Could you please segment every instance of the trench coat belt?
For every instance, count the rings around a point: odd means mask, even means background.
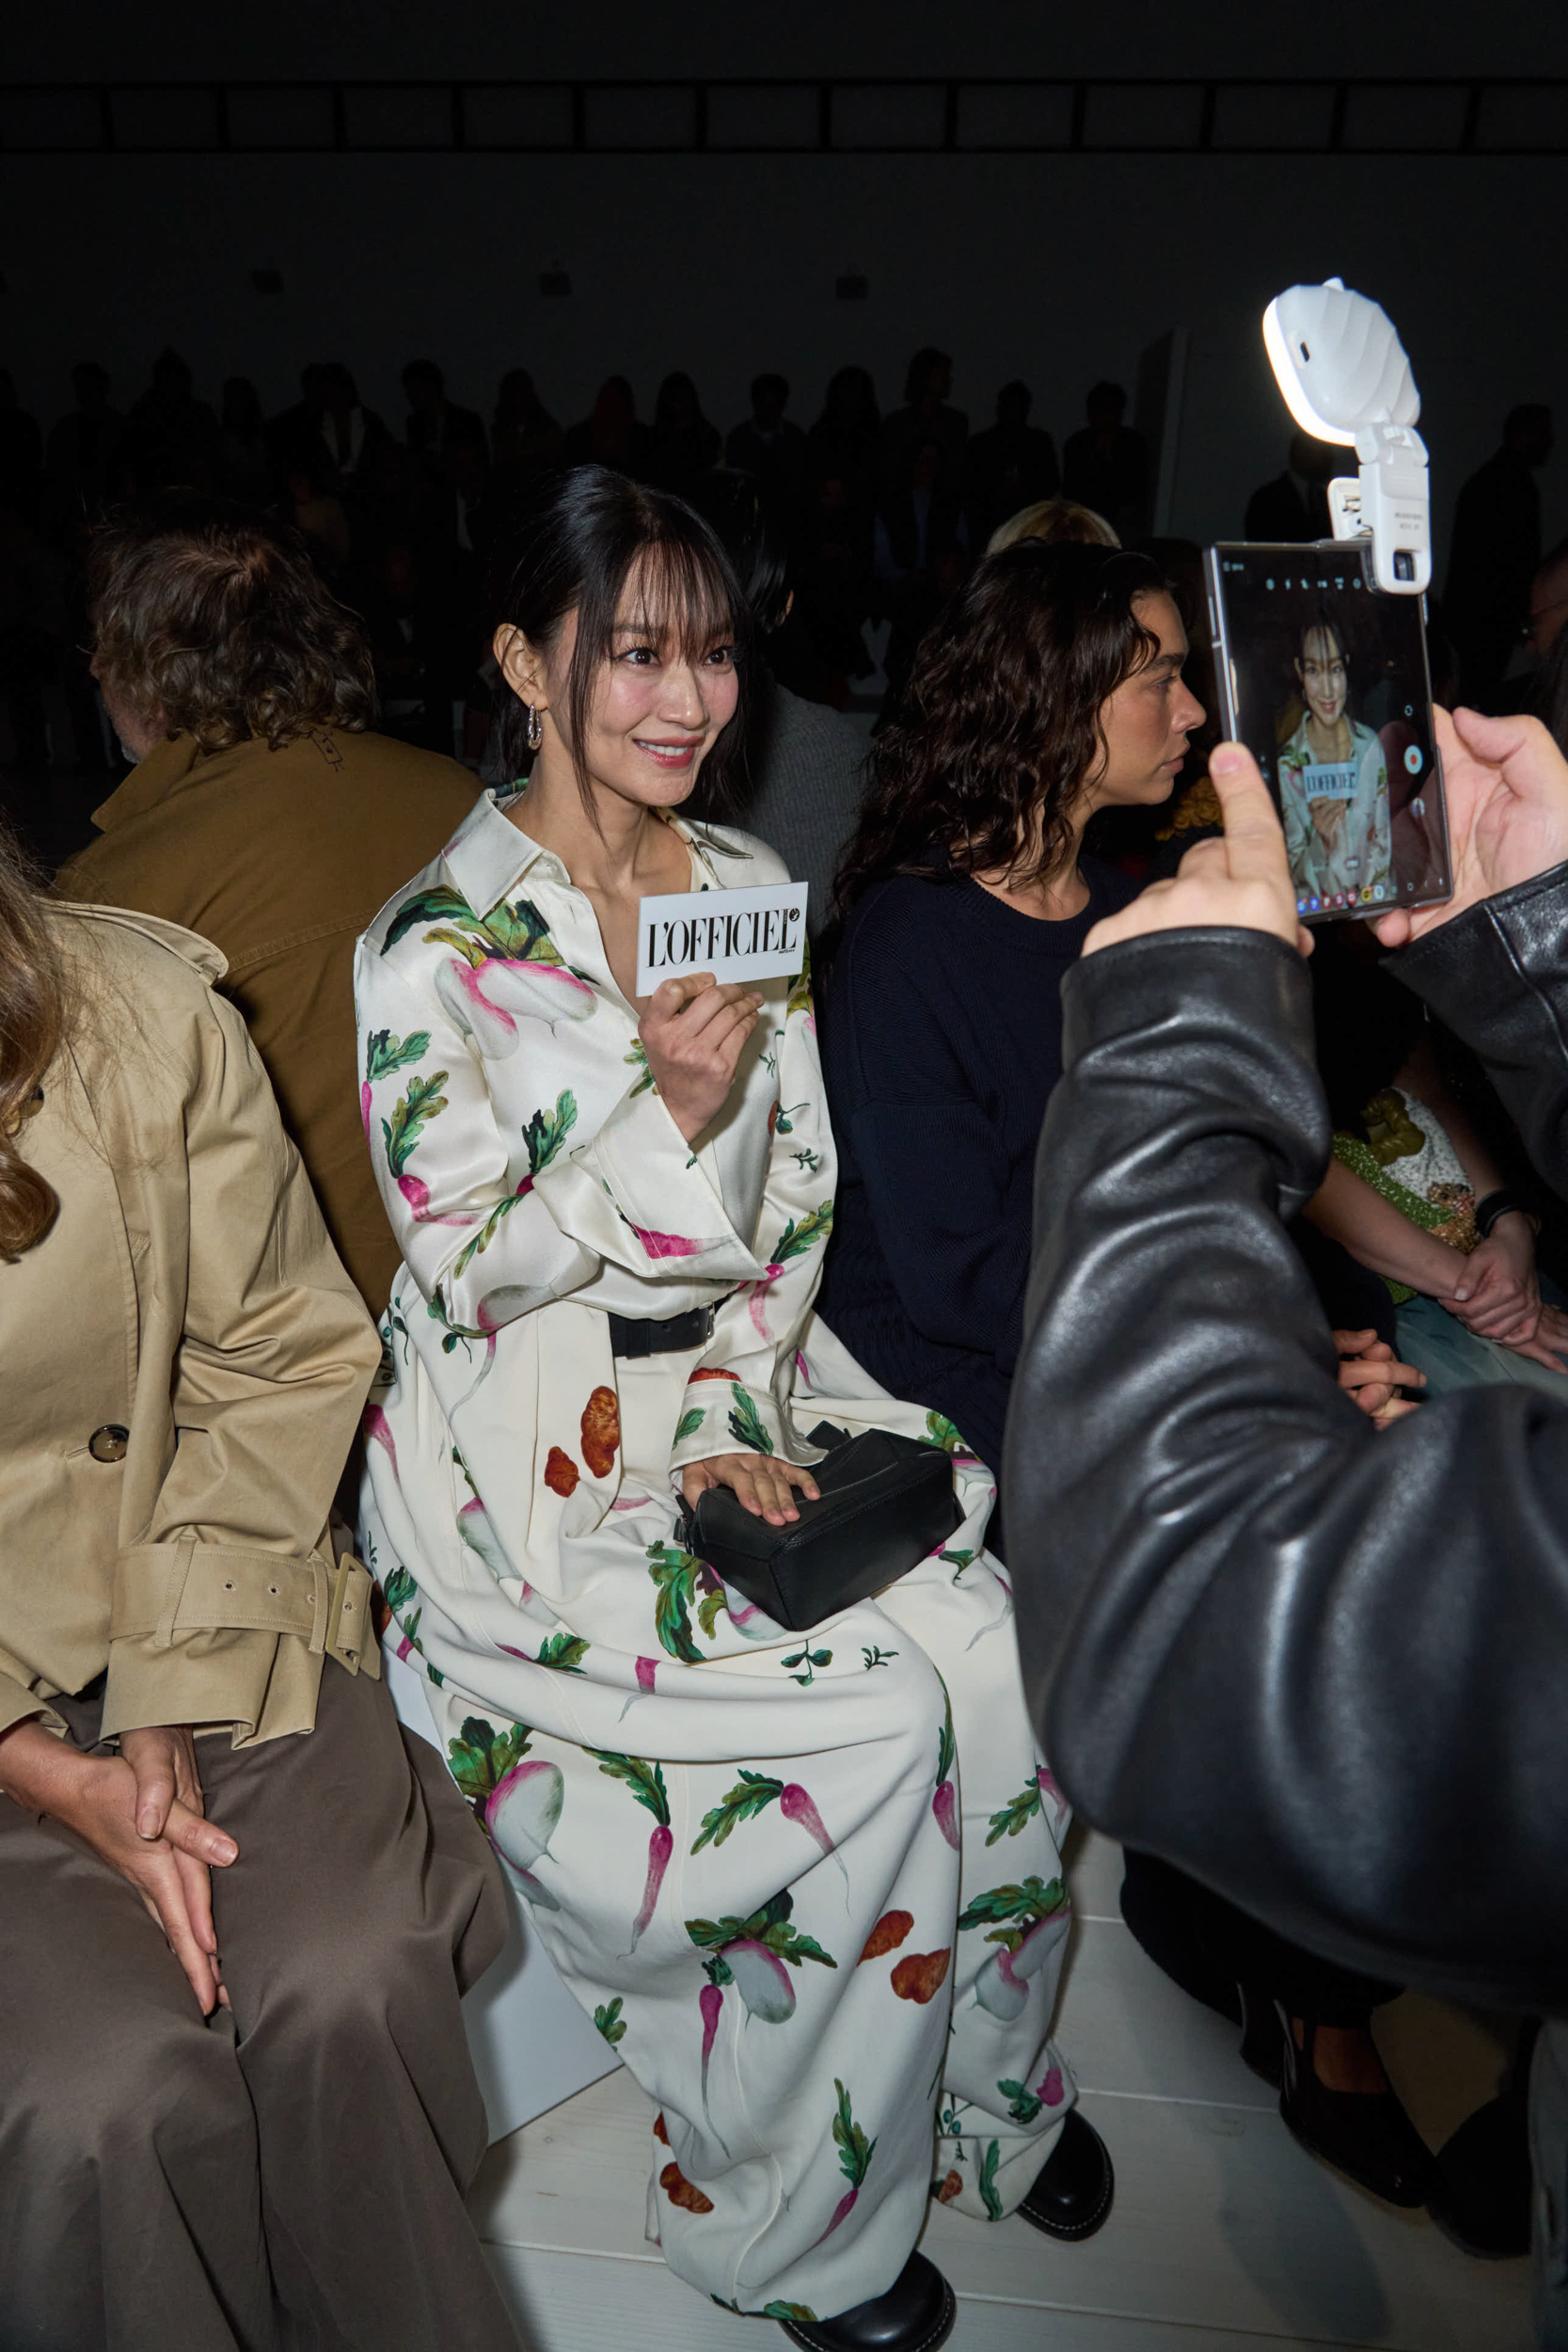
[[[117,1561],[110,1629],[110,1640],[152,1637],[160,1647],[169,1647],[178,1634],[212,1630],[254,1630],[304,1638],[313,1653],[333,1658],[350,1673],[381,1674],[371,1604],[372,1582],[369,1570],[349,1553],[335,1563],[314,1555],[306,1558],[245,1548],[210,1545],[188,1538],[128,1548]]]

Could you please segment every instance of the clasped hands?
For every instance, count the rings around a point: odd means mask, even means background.
[[[234,1839],[206,1820],[192,1732],[188,1726],[154,1726],[123,1732],[119,1757],[87,1755],[29,1718],[0,1736],[0,1788],[27,1810],[51,1817],[71,1830],[135,1889],[170,1945],[205,2015],[220,2004],[228,2006],[212,1912],[210,1867],[228,1867],[239,1854]]]

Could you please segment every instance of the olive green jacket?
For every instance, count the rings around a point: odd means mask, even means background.
[[[64,1729],[49,1700],[105,1678],[104,1733],[166,1723],[230,1729],[236,1745],[311,1728],[324,1657],[375,1672],[366,1571],[333,1558],[327,1510],[379,1353],[372,1327],[338,1260],[240,1014],[212,992],[224,962],[206,942],[156,919],[109,909],[52,909],[74,1002],[70,1029],[19,1143],[59,1198],[58,1215],[40,1242],[0,1269],[0,1730],[29,1715]]]

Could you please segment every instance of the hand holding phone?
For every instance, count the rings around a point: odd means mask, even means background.
[[[1568,861],[1568,762],[1540,720],[1520,715],[1494,719],[1464,708],[1450,716],[1440,708],[1435,711],[1436,738],[1446,779],[1454,856],[1453,894],[1445,903],[1399,910],[1377,924],[1379,942],[1390,948],[1402,946],[1482,900]]]
[[[1423,907],[1446,899],[1450,889],[1442,771],[1437,755],[1420,598],[1378,591],[1362,543],[1332,541],[1307,545],[1220,545],[1205,553],[1222,717],[1227,734],[1252,750],[1282,817],[1298,914],[1307,922],[1377,915],[1393,906]]]

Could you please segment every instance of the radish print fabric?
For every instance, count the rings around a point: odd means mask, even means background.
[[[745,2313],[832,2315],[882,2292],[903,2267],[931,2193],[983,2220],[1010,2212],[1047,2160],[1074,2086],[1048,2035],[1069,1922],[1059,1849],[1068,1816],[1027,1725],[1006,1580],[981,1549],[994,1482],[948,1424],[879,1391],[813,1313],[835,1179],[807,980],[773,983],[725,1109],[693,1152],[662,1106],[586,898],[488,796],[436,861],[388,907],[359,943],[356,980],[365,1131],[404,1261],[383,1325],[384,1368],[368,1409],[362,1540],[393,1611],[388,1642],[423,1665],[450,1763],[573,1993],[657,2103],[648,2230],[691,2285]],[[944,1548],[882,1594],[800,1635],[774,1626],[676,1540],[676,1482],[683,1464],[736,1449],[814,1459],[802,1434],[822,1419],[935,1439],[952,1453],[963,1522]],[[784,880],[778,858],[742,834],[678,823],[697,889]],[[711,1305],[712,1338],[685,1353],[616,1359],[607,1313],[660,1319]]]

